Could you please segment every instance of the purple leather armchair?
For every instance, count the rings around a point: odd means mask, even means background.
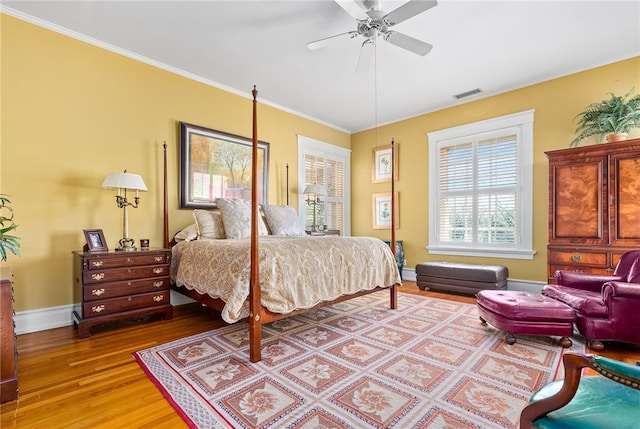
[[[576,326],[579,332],[587,339],[589,347],[595,350],[600,350],[604,347],[601,341],[619,341],[640,344],[640,250],[634,250],[623,254],[612,275],[603,275],[560,270],[554,274],[558,284],[544,286],[542,294],[560,301],[572,307],[576,313]]]

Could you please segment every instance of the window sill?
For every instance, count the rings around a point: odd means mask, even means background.
[[[460,256],[489,257],[494,258],[521,259],[532,260],[534,256],[537,252],[534,250],[499,249],[461,248],[456,247],[434,246],[425,246],[429,254],[455,255]]]

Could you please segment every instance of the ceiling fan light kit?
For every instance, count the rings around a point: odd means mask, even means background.
[[[308,48],[312,50],[319,49],[337,42],[343,39],[350,39],[360,36],[364,37],[358,62],[357,71],[367,71],[376,39],[380,36],[387,42],[421,56],[427,55],[432,49],[432,45],[399,32],[390,30],[393,26],[430,9],[437,5],[437,0],[412,0],[408,2],[387,14],[380,9],[382,0],[336,0],[337,4],[356,20],[357,31],[352,31],[321,39],[307,44]]]

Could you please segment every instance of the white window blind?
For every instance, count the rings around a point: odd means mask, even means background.
[[[349,208],[348,203],[349,199],[350,167],[350,151],[346,149],[301,136],[298,136],[299,162],[300,167],[298,176],[299,190],[299,203],[300,211],[304,218],[305,226],[308,230],[313,224],[313,214],[314,206],[306,203],[305,196],[301,193],[307,185],[317,184],[323,186],[327,192],[326,196],[321,197],[321,202],[317,207],[317,225],[327,225],[327,229],[340,230],[343,235],[349,235],[350,231]]]
[[[531,174],[532,128],[533,112],[525,112],[479,123],[429,134],[430,156],[430,233],[428,249],[430,253],[504,257],[531,259],[534,253],[531,249],[531,203],[532,197]]]
[[[515,221],[517,217],[517,135],[504,135],[465,143],[444,146],[440,149],[439,214],[439,242],[490,243],[514,247],[518,236]]]

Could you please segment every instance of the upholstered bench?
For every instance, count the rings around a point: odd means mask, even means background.
[[[423,262],[416,265],[416,282],[418,287],[423,290],[427,288],[429,289],[470,294],[474,294],[482,290],[488,289],[493,290],[506,289],[507,285],[508,270],[505,266],[494,265],[474,264],[451,262],[434,262]]]
[[[573,324],[576,317],[573,309],[559,301],[540,294],[521,291],[499,291],[485,290],[477,293],[477,307],[482,324],[489,323],[496,328],[506,333],[505,341],[509,344],[514,344],[516,340],[515,335],[537,335],[560,336],[560,345],[566,348],[572,345],[570,337],[573,332]]]

